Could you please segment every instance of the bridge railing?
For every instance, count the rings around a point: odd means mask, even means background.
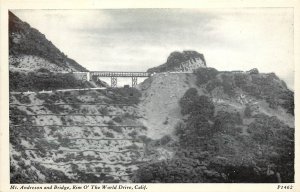
[[[90,74],[91,76],[108,77],[147,77],[151,76],[151,73],[143,72],[119,72],[103,71],[91,71]]]

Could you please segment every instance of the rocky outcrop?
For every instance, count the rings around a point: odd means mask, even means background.
[[[203,55],[195,51],[187,51],[179,52],[175,51],[177,52],[172,52],[168,58],[166,63],[161,65],[160,66],[148,69],[147,72],[154,73],[165,72],[169,71],[176,72],[191,72],[195,69],[199,68],[200,67],[206,67],[206,62]]]

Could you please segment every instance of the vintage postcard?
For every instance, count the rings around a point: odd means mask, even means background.
[[[101,1],[64,1],[60,4],[48,1],[4,1],[1,8],[1,184],[0,191],[160,191],[167,190],[186,191],[300,191],[297,181],[297,112],[297,66],[299,62],[299,47],[296,43],[299,33],[299,19],[299,1],[277,1],[254,4],[222,1],[211,3],[207,1],[181,3],[174,1],[167,3],[117,2],[105,3]]]

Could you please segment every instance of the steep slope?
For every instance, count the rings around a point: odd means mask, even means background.
[[[80,65],[75,61],[69,58],[56,47],[55,47],[51,41],[47,40],[45,36],[36,29],[32,28],[28,23],[22,21],[11,12],[9,12],[9,58],[10,70],[17,71],[33,71],[37,70],[41,68],[45,68],[53,72],[59,72],[82,71],[88,71]]]
[[[176,51],[171,53],[167,59],[166,63],[159,66],[148,69],[147,72],[154,73],[175,71],[180,72],[191,72],[195,69],[201,67],[206,67],[206,62],[204,58],[204,55],[199,53],[195,51],[186,51],[180,52]]]
[[[158,139],[164,136],[164,135],[172,133],[176,124],[183,118],[180,112],[180,107],[178,102],[183,95],[188,89],[192,87],[196,87],[195,83],[196,79],[193,74],[177,73],[158,73],[147,79],[137,87],[142,91],[141,103],[139,104],[140,112],[144,117],[142,120],[145,126],[149,128],[148,133],[149,137],[153,139]]]
[[[147,160],[144,156],[144,148],[143,144],[146,133],[146,128],[138,121],[139,117],[136,110],[136,104],[138,103],[140,95],[138,91],[134,89],[113,89],[111,90],[85,91],[62,92],[31,94],[15,94],[10,96],[10,152],[11,174],[11,183],[66,183],[75,182],[79,183],[122,182],[129,182],[133,172],[137,169],[139,164]]]
[[[154,140],[148,143],[148,150],[160,150],[169,155],[161,159],[154,159],[146,165],[142,165],[135,175],[135,181],[140,182],[294,182],[294,107],[293,92],[287,89],[285,83],[272,73],[266,74],[239,72],[219,72],[212,68],[200,68],[192,74],[172,73],[156,74],[139,86],[143,96],[139,106],[145,117],[141,120],[148,128],[148,137],[165,139],[164,145]]]
[[[56,47],[41,33],[38,30],[31,27],[27,23],[22,21],[11,12],[9,12],[9,86],[10,91],[36,91],[75,88],[83,88],[96,87],[97,85],[90,82],[83,81],[76,76],[71,74],[67,74],[67,72],[86,71],[88,70],[86,69],[73,60],[69,58]]]
[[[257,74],[229,72],[220,72],[211,68],[202,68],[192,73],[162,73],[153,75],[138,86],[138,90],[126,88],[94,91],[60,92],[37,94],[10,94],[10,139],[11,183],[80,182],[242,182],[294,182],[294,133],[293,94],[275,74]]]

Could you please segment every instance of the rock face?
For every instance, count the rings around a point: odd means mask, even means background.
[[[35,71],[41,68],[45,68],[52,72],[60,72],[83,71],[88,71],[75,61],[69,58],[55,46],[54,46],[52,42],[46,39],[45,35],[41,33],[36,29],[32,28],[29,24],[21,20],[11,12],[9,12],[9,62],[11,71],[21,71],[26,72],[31,71]]]
[[[168,58],[166,63],[161,65],[160,66],[148,69],[147,72],[156,73],[169,71],[174,72],[191,72],[195,69],[196,69],[200,67],[206,67],[206,62],[203,55],[195,51],[187,51],[179,52],[175,51],[177,52],[172,52]]]

